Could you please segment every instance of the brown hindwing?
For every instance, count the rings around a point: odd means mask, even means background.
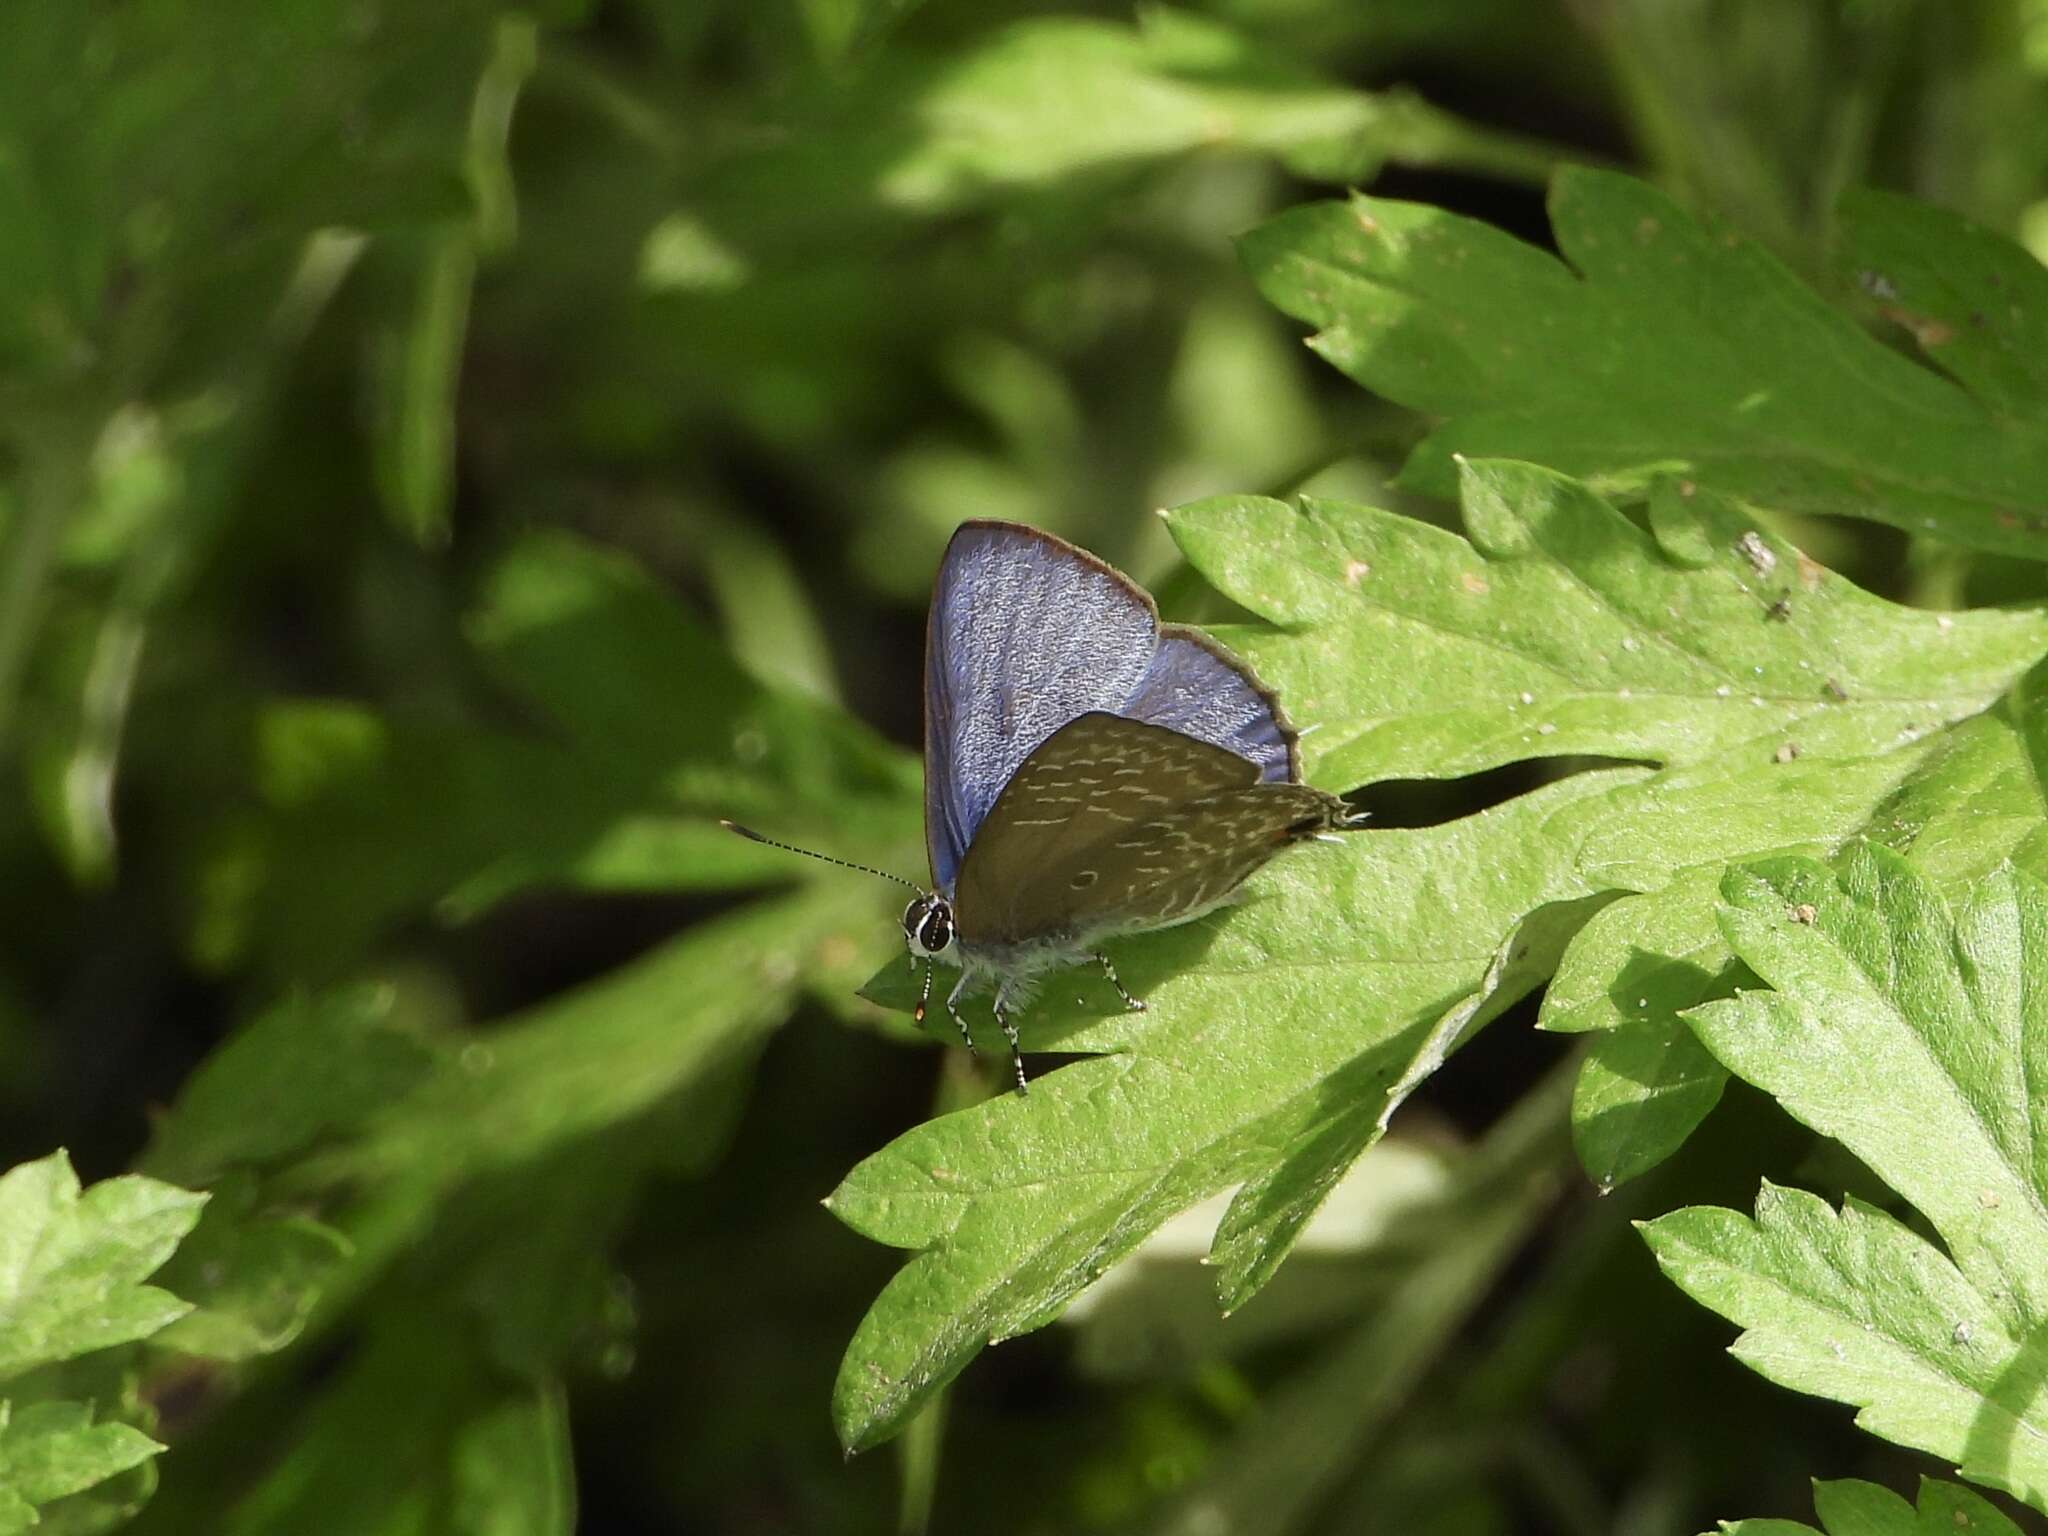
[[[1168,729],[1104,713],[1089,713],[1060,728],[1027,759],[998,797],[962,863],[954,899],[961,940],[970,946],[1013,944],[1167,926],[1213,906],[1287,845],[1342,823],[1346,807],[1334,797],[1300,784],[1258,783],[1256,766],[1235,754]]]

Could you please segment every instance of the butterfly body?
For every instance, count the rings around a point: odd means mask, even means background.
[[[926,821],[934,887],[903,914],[911,957],[960,966],[947,1008],[980,984],[993,984],[997,1018],[1016,1045],[1012,1016],[1048,972],[1096,960],[1135,1009],[1098,947],[1106,938],[1190,922],[1233,899],[1244,879],[1285,847],[1356,824],[1343,800],[1300,783],[1296,737],[1274,699],[1238,661],[1195,630],[1160,624],[1150,597],[1118,572],[1069,544],[1020,525],[969,521],[956,533],[940,566],[928,629],[926,684]]]

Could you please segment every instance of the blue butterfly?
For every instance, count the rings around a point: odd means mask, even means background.
[[[1141,1009],[1098,946],[1112,936],[1167,927],[1195,919],[1227,902],[1250,874],[1291,844],[1352,828],[1359,820],[1339,798],[1301,784],[1296,736],[1273,697],[1242,663],[1194,628],[1160,624],[1152,598],[1122,574],[1072,544],[1020,524],[970,520],[954,534],[940,565],[928,621],[925,687],[926,830],[933,885],[910,902],[901,919],[913,963],[926,959],[922,1019],[936,962],[960,967],[945,1007],[972,1047],[958,1002],[976,984],[993,983],[995,1016],[1010,1043],[1019,1089],[1027,1087],[1014,1016],[1046,973],[1094,960],[1130,1009]]]

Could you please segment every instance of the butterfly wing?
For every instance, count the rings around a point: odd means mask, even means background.
[[[1159,725],[1222,748],[1256,765],[1261,783],[1299,782],[1300,775],[1295,733],[1288,725],[1274,696],[1262,687],[1246,666],[1201,632],[1182,626],[1165,626],[1155,655],[1139,688],[1116,712],[1147,723]]]
[[[1299,779],[1293,736],[1272,698],[1244,666],[1198,632],[1172,625],[1162,633],[1151,597],[1113,568],[1054,536],[1017,524],[970,520],[955,533],[940,564],[928,621],[925,691],[927,841],[935,887],[950,892],[983,819],[1029,755],[1061,727],[1089,711],[1106,711],[1161,725],[1250,760],[1265,783]]]
[[[950,892],[965,852],[993,803],[1031,751],[1065,723],[1090,710],[1113,709],[1141,684],[1156,652],[1158,624],[1150,598],[1109,567],[1059,540],[1020,525],[968,521],[954,534],[940,565],[928,621],[926,669],[926,827],[934,884]]]
[[[1288,844],[1343,821],[1343,802],[1304,785],[1262,782],[1258,764],[1171,729],[1105,713],[1088,713],[1062,727],[1025,761],[986,815],[961,864],[954,910],[962,943],[969,948],[1047,940],[1086,943],[1101,935],[1166,926],[1197,915],[1226,898],[1245,878]]]

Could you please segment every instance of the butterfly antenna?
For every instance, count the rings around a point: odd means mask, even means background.
[[[869,866],[842,859],[772,839],[728,819],[720,819],[720,825],[732,832],[754,842],[893,881],[923,895],[923,887],[904,877]]]

